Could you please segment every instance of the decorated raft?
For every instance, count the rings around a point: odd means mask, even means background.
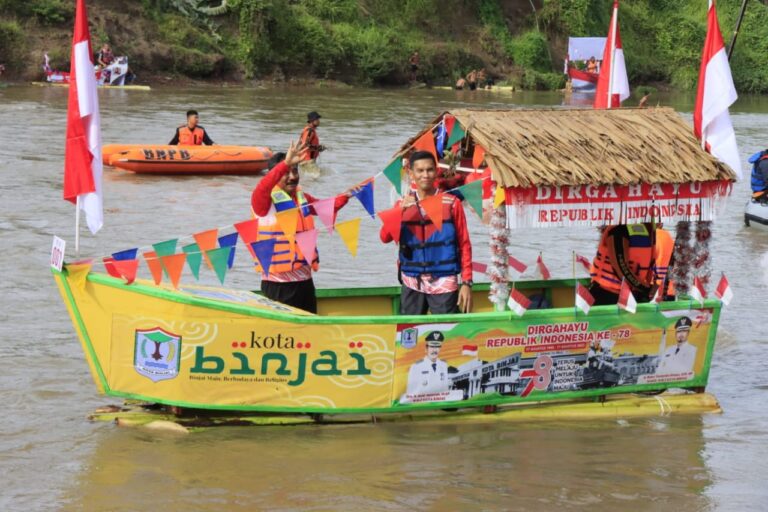
[[[266,168],[272,155],[271,149],[264,147],[236,146],[183,146],[131,144],[127,145],[104,145],[102,153],[104,163],[119,169],[143,174],[258,174]]]
[[[461,194],[467,204],[490,219],[491,259],[486,271],[492,282],[473,287],[475,307],[469,315],[398,316],[400,287],[318,290],[318,314],[306,313],[250,292],[180,282],[184,264],[197,277],[203,256],[221,279],[233,262],[234,247],[241,242],[264,265],[267,256],[253,236],[253,220],[234,224],[232,236],[217,237],[219,230],[194,235],[195,242],[177,250],[177,239],[156,244],[143,255],[155,282],[137,278],[138,249],[122,251],[103,259],[109,275],[92,271],[92,262],[70,263],[54,276],[76,329],[98,391],[107,395],[185,409],[216,411],[207,416],[260,417],[251,424],[300,423],[306,420],[281,420],[286,414],[322,418],[346,414],[368,421],[381,415],[423,413],[461,416],[467,408],[491,413],[509,405],[550,403],[545,412],[572,401],[570,418],[606,413],[605,396],[632,393],[654,393],[678,387],[694,394],[686,398],[673,398],[674,407],[663,407],[655,397],[635,397],[607,413],[618,417],[633,413],[696,413],[719,410],[715,399],[705,393],[723,302],[700,295],[709,282],[708,233],[719,203],[729,194],[734,172],[704,152],[678,115],[669,109],[630,110],[456,111],[443,113],[406,144],[382,173],[402,193],[402,158],[415,148],[433,151],[443,158],[444,168],[473,166],[472,177],[450,192]],[[511,279],[509,244],[511,228],[597,225],[660,221],[677,228],[675,280],[678,300],[638,304],[634,313],[616,306],[576,307],[576,288],[589,280],[576,278],[529,280]],[[684,317],[690,321],[685,365],[661,364],[675,349],[675,326]],[[335,229],[353,253],[358,240],[349,238],[354,219],[336,222]],[[436,354],[427,354],[426,338],[436,339],[436,331],[444,341]],[[368,181],[366,195],[358,198],[372,212],[373,181]],[[387,227],[398,211],[391,209],[377,212]],[[428,361],[447,368],[437,376],[424,369]],[[102,419],[130,413],[115,409],[98,416]],[[503,416],[510,418],[526,409],[512,408]],[[493,180],[496,192],[484,187]],[[307,240],[296,240],[303,251]]]

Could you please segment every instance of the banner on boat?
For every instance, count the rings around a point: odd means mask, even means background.
[[[398,326],[393,401],[397,405],[464,400],[486,401],[508,397],[534,397],[554,393],[643,384],[682,383],[702,376],[708,344],[712,331],[712,309],[640,312],[631,317],[608,314],[580,318],[568,313],[545,319],[472,323],[430,324],[402,324]]]
[[[505,189],[508,227],[515,228],[569,226],[596,226],[650,222],[674,223],[682,221],[713,220],[723,199],[730,194],[732,183],[726,180],[720,181],[696,182],[677,184],[595,185],[567,186],[547,186]]]

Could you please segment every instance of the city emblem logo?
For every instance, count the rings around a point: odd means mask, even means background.
[[[154,382],[175,378],[178,374],[180,366],[181,343],[182,337],[157,327],[150,329],[136,329],[135,334],[135,348],[134,367],[139,374],[148,378]]]
[[[401,346],[405,349],[411,349],[415,347],[417,343],[418,337],[418,329],[414,328],[406,328],[401,333]]]

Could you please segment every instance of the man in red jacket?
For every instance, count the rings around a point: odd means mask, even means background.
[[[399,268],[401,284],[401,314],[415,315],[426,314],[428,310],[433,314],[466,313],[472,310],[472,248],[462,203],[454,194],[442,193],[442,229],[438,230],[420,202],[439,193],[435,185],[438,167],[431,152],[417,151],[410,156],[409,175],[417,190],[409,192],[396,206],[402,207],[403,213],[400,229]],[[383,227],[379,235],[383,243],[390,243],[394,237]]]
[[[255,217],[259,218],[258,241],[275,239],[273,256],[268,268],[264,268],[257,262],[256,267],[262,274],[261,289],[265,296],[273,300],[313,313],[317,313],[317,303],[312,273],[319,269],[319,257],[316,249],[313,254],[303,254],[295,241],[291,241],[284,233],[276,217],[279,212],[298,208],[296,234],[315,229],[313,217],[316,213],[312,205],[317,199],[301,189],[298,165],[303,159],[307,149],[305,145],[299,145],[292,143],[287,152],[274,154],[270,163],[270,171],[262,178],[253,191],[251,201],[252,210]],[[338,212],[346,204],[357,188],[353,187],[335,198],[334,212]]]

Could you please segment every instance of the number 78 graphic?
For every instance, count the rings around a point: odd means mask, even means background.
[[[524,370],[520,373],[520,377],[529,379],[528,383],[521,393],[520,397],[527,397],[534,389],[543,391],[546,390],[551,382],[551,372],[553,361],[551,357],[547,355],[540,355],[534,360],[533,368]]]

